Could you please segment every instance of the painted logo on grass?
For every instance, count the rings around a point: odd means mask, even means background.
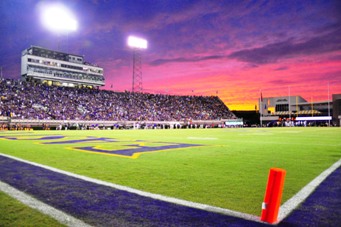
[[[110,155],[125,157],[134,158],[138,158],[141,154],[145,153],[156,152],[165,151],[175,149],[193,147],[200,146],[202,145],[195,144],[173,143],[172,144],[168,144],[155,146],[149,146],[136,144],[132,144],[124,145],[127,149],[102,149],[102,148],[98,146],[94,146],[78,147],[73,148],[81,151],[92,152]],[[148,142],[152,145],[154,143],[152,142]]]
[[[122,157],[129,158],[138,158],[141,154],[146,153],[166,151],[183,148],[197,147],[204,145],[194,144],[180,143],[162,142],[150,141],[132,140],[128,141],[115,139],[116,138],[96,137],[89,137],[77,139],[70,139],[66,136],[55,135],[53,136],[26,136],[1,136],[0,138],[10,140],[22,140],[39,141],[39,144],[48,145],[68,145],[66,148],[79,151],[91,153]],[[89,143],[95,143],[99,144],[94,146],[89,146]],[[82,144],[87,144],[87,146],[82,146]]]

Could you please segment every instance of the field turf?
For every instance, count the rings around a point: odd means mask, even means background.
[[[64,131],[0,132],[0,152],[24,159],[82,175],[150,192],[256,215],[260,215],[269,168],[274,167],[284,168],[287,172],[282,203],[290,198],[319,174],[341,158],[341,128],[241,128],[239,129],[194,129],[172,130],[124,130],[102,131]]]

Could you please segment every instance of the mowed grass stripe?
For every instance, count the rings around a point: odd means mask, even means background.
[[[199,147],[169,150],[161,152],[146,153],[135,159],[129,159],[82,152],[66,149],[75,146],[101,146],[107,149],[117,147],[119,143],[106,143],[96,142],[80,144],[46,145],[34,144],[38,141],[18,141],[2,140],[0,146],[1,152],[28,160],[89,177],[153,193],[256,215],[260,214],[268,173],[271,166],[287,169],[287,176],[284,189],[283,202],[289,199],[303,187],[336,161],[341,158],[341,128],[299,128],[249,129],[201,129],[179,130],[82,131],[55,131],[45,132],[46,135],[63,135],[68,137],[62,140],[81,139],[91,136],[111,138],[121,141],[129,141],[133,144],[137,141],[143,140],[146,147],[150,142],[179,143],[189,143],[205,145]],[[214,140],[205,140],[189,139],[192,138],[218,138]],[[41,131],[36,133],[42,135]]]

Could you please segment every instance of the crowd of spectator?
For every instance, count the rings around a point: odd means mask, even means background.
[[[184,121],[189,119],[198,120],[216,120],[234,118],[236,117],[217,96],[182,96],[155,94],[124,92],[115,92],[111,91],[85,88],[75,88],[51,86],[18,80],[0,79],[0,116],[10,117],[14,119],[60,120],[94,120],[117,121]]]

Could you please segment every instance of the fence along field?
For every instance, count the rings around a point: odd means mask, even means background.
[[[149,192],[238,211],[250,214],[260,215],[268,171],[272,167],[284,168],[287,172],[282,203],[290,198],[309,182],[323,171],[341,158],[341,128],[267,128],[265,129],[201,129],[179,130],[126,130],[104,131],[60,131],[4,132],[0,133],[1,140],[0,147],[1,152],[24,159],[71,172]]]

